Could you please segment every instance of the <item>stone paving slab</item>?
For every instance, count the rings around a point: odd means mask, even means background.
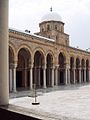
[[[90,120],[90,85],[85,85],[81,86],[70,86],[65,89],[61,89],[57,91],[47,92],[49,93],[43,93],[43,95],[37,97],[38,102],[40,102],[40,105],[32,105],[32,102],[34,102],[34,98],[30,97],[27,96],[27,97],[18,98],[10,99],[10,104],[13,105],[18,106],[16,107],[21,108],[21,111],[25,112],[23,113],[27,113],[29,112],[33,114],[35,114],[40,117],[46,120]]]

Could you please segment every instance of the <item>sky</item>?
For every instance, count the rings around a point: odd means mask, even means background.
[[[81,49],[87,50],[85,49],[90,48],[90,0],[9,0],[9,28],[12,28],[24,31],[27,29],[31,31],[31,33],[34,33],[39,31],[39,24],[41,21],[42,17],[46,14],[50,12],[51,5],[53,10],[53,11],[58,13],[61,16],[62,20],[65,24],[64,29],[65,27],[65,33],[69,34],[70,36],[70,46],[77,47],[77,46]]]

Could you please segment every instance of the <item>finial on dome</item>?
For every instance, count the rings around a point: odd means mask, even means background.
[[[52,12],[52,7],[51,5],[50,11]]]

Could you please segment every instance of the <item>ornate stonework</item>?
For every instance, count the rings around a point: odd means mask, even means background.
[[[19,88],[27,88],[31,89],[33,88],[33,84],[36,84],[37,88],[44,87],[44,88],[49,87],[54,87],[55,85],[70,84],[81,83],[90,81],[90,67],[89,69],[90,63],[90,52],[85,51],[80,49],[69,46],[69,35],[67,35],[64,31],[64,22],[51,19],[53,20],[45,21],[44,21],[39,24],[40,28],[40,32],[33,34],[28,33],[15,30],[11,29],[9,29],[9,59],[11,59],[9,63],[9,65],[14,64],[12,65],[17,64],[16,66],[10,67],[9,68],[9,73],[10,91],[15,91]]]

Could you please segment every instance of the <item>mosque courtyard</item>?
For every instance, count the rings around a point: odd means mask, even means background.
[[[27,115],[29,115],[37,117],[43,120],[90,120],[90,84],[84,84],[82,85],[77,85],[59,86],[58,88],[50,89],[49,88],[45,90],[38,90],[37,92],[38,96],[36,101],[41,103],[38,105],[32,105],[32,104],[34,101],[34,97],[29,97],[33,95],[13,98],[12,97],[9,101],[10,105],[14,107],[11,107],[17,110],[17,111]]]

